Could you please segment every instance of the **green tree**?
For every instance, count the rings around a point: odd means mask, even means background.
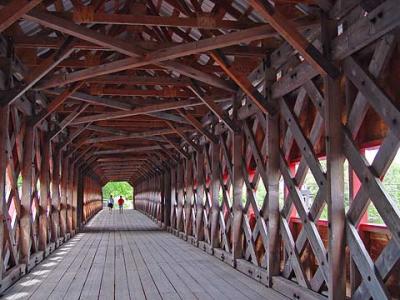
[[[104,185],[102,190],[103,194],[103,198],[106,200],[111,196],[109,195],[113,195],[114,199],[115,199],[119,198],[120,194],[125,200],[132,200],[133,198],[133,187],[127,182],[108,182],[105,186]]]

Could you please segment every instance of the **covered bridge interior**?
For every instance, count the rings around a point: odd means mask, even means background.
[[[400,299],[400,210],[399,185],[389,192],[386,175],[400,158],[396,158],[400,142],[400,2],[395,0],[27,0],[0,0],[0,218],[0,292],[11,299],[81,298],[124,299],[148,298],[313,299]],[[110,181],[128,181],[134,188],[134,210],[120,215],[103,210],[102,186]],[[75,277],[59,269],[69,261],[75,268]],[[36,278],[47,264],[55,267],[41,281]],[[75,262],[81,252],[88,257],[83,268]],[[64,251],[64,262],[57,261],[57,254]],[[372,209],[379,222],[371,221]]]

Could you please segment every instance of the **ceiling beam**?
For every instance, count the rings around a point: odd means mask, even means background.
[[[101,150],[94,152],[94,155],[114,155],[132,153],[142,153],[148,151],[157,151],[161,149],[161,147],[157,145],[155,146],[151,146],[137,147],[121,149],[105,150]],[[173,147],[171,146],[165,145],[164,147],[171,149]]]
[[[10,3],[4,7],[0,11],[0,33],[5,30],[17,21],[25,14],[41,3],[44,0],[13,0],[8,2]]]
[[[124,59],[97,67],[89,68],[87,71],[93,75],[86,78],[109,74],[122,70],[131,69],[132,60],[135,61],[140,57],[146,55],[146,51],[132,43],[128,43],[120,39],[109,36],[88,28],[76,24],[68,20],[56,16],[48,12],[45,12],[34,8],[30,13],[26,14],[24,18],[37,23],[41,25],[95,44],[109,48],[119,53],[132,57],[129,59]],[[233,91],[234,89],[229,82],[221,79],[216,76],[201,72],[191,67],[175,62],[171,67],[169,62],[157,64],[165,68],[179,71],[182,65],[186,70],[189,68],[191,72],[182,71],[182,74],[196,79],[226,90]],[[65,80],[55,77],[47,83],[48,87],[54,87],[62,85],[72,78],[71,82],[79,80],[73,80],[78,76],[83,76],[83,74],[75,72],[65,76]],[[264,37],[269,37],[268,33],[264,32]]]
[[[236,131],[238,130],[238,126],[229,118],[229,116],[226,111],[222,110],[215,102],[206,98],[204,93],[201,89],[197,84],[198,83],[194,82],[193,83],[189,88],[197,97],[200,100],[217,116],[219,120],[220,120],[232,131]]]
[[[224,71],[240,88],[251,100],[263,113],[268,113],[275,112],[276,108],[271,104],[267,100],[253,85],[251,81],[245,76],[239,74],[230,66],[228,64],[223,54],[222,54],[217,51],[213,51],[209,54],[214,60]]]
[[[200,152],[201,151],[201,147],[194,142],[193,140],[186,136],[185,132],[180,128],[179,127],[175,127],[171,122],[166,121],[165,123],[177,134],[183,139],[191,146],[193,147],[193,148],[196,152]]]
[[[76,9],[73,14],[73,20],[78,23],[83,24],[100,24],[131,25],[139,25],[163,27],[199,28],[210,29],[245,29],[251,26],[254,26],[254,23],[248,22],[225,20],[223,20],[215,16],[207,15],[199,15],[195,17],[182,17],[172,16],[164,17],[166,16],[143,15],[121,14],[108,14],[96,12],[87,12],[85,9],[84,13]]]
[[[133,106],[129,103],[120,101],[110,98],[106,98],[88,94],[81,92],[75,92],[68,96],[71,99],[77,100],[89,103],[95,105],[110,107],[112,108],[124,110],[129,110],[133,108]],[[62,90],[60,89],[53,89],[49,90],[45,90],[45,94],[46,93],[54,95],[60,95]]]
[[[90,104],[84,103],[79,106],[63,120],[55,130],[50,133],[49,141],[53,139],[63,130],[77,118],[89,105]]]
[[[174,98],[187,98],[193,96],[193,94],[189,92],[180,90],[176,88],[165,88],[160,90],[150,89],[145,90],[139,89],[112,88],[108,88],[104,87],[95,86],[91,88],[91,94],[96,95],[118,96],[129,97],[137,96],[140,97],[151,97]]]
[[[60,38],[37,36],[24,36],[18,35],[13,38],[15,48],[18,49],[41,48],[58,49]],[[269,49],[273,47],[266,47],[234,45],[224,48],[224,54],[247,57],[264,57]],[[142,48],[150,51],[153,50],[165,48],[180,44],[181,43],[169,42],[162,42],[135,40],[134,43]],[[86,41],[78,40],[74,45],[75,49],[83,50],[112,51],[112,50],[106,47],[94,44]],[[83,67],[88,66],[90,62],[94,65],[97,61],[86,61],[86,63],[82,63],[82,60],[74,60],[66,60],[59,65],[68,66]],[[26,63],[33,64],[34,60],[25,60]],[[154,68],[163,69],[165,68],[153,66]],[[38,58],[36,61],[40,61]]]
[[[183,101],[174,101],[166,102],[159,104],[150,105],[139,107],[129,111],[119,111],[93,115],[77,118],[72,124],[77,125],[75,124],[80,124],[90,122],[105,120],[109,120],[123,118],[128,117],[162,111],[171,110],[184,107],[190,107],[195,106],[202,105],[202,102],[195,100],[185,100]]]
[[[181,148],[180,145],[177,144],[173,142],[164,135],[162,136],[164,140],[183,156],[187,158],[191,158],[190,157],[189,153],[188,153]]]
[[[183,109],[179,109],[178,111],[182,117],[184,117],[188,122],[192,124],[195,129],[201,134],[205,136],[207,139],[213,143],[218,143],[218,140],[216,136],[204,128],[203,127],[202,123],[189,113],[185,112]]]
[[[25,92],[32,88],[35,84],[52,70],[63,60],[71,54],[74,50],[73,46],[70,45],[71,40],[67,37],[60,46],[60,50],[55,52],[55,53],[43,61],[40,66],[39,66],[32,71],[25,80],[25,84],[22,86],[18,86],[12,90],[9,90],[8,97],[2,100],[1,103],[2,105],[11,104],[16,100],[22,96]]]
[[[139,132],[129,133],[125,135],[121,135],[105,136],[92,138],[85,141],[85,144],[89,144],[106,142],[122,140],[135,139],[161,135],[170,134],[176,133],[175,130],[167,128],[163,128],[163,129],[152,130]],[[180,130],[185,131],[191,131],[191,129],[185,128],[180,128]]]
[[[187,86],[191,84],[191,81],[187,78],[175,78],[164,76],[142,76],[120,75],[108,75],[104,76],[94,77],[86,80],[91,83],[112,84],[137,85],[149,85],[147,86],[158,85],[163,86],[165,85],[182,86]]]
[[[121,40],[107,36],[93,30],[75,24],[71,22],[40,11],[35,10],[29,14],[29,19],[51,28],[103,46],[109,47],[114,50],[131,57],[113,62],[64,75],[61,77],[56,77],[46,83],[46,87],[53,87],[80,80],[113,73],[146,65],[151,64],[160,64],[168,68],[179,69],[181,64],[175,62],[173,66],[165,61],[185,56],[242,43],[263,39],[274,36],[275,34],[269,25],[262,25],[257,27],[218,36],[189,43],[179,45],[146,53],[131,44],[126,43]],[[189,77],[195,77],[190,72]],[[196,80],[203,81],[196,76]],[[228,88],[232,92],[232,86]],[[225,81],[224,88],[227,88]]]
[[[78,83],[74,83],[71,87],[67,88],[53,100],[34,117],[32,121],[32,126],[36,126],[44,120],[53,112],[60,106],[76,91],[83,85],[83,82],[76,82]]]
[[[320,75],[328,75],[333,78],[337,78],[340,74],[339,69],[323,56],[321,52],[300,33],[296,28],[295,24],[290,20],[284,17],[272,4],[267,1],[261,0],[248,0],[249,4],[284,38],[288,43],[302,55],[305,60],[317,70]]]
[[[76,138],[92,124],[90,123],[86,124],[85,125],[78,128],[69,136],[67,140],[63,142],[61,146],[61,150],[63,150],[71,143],[72,143],[75,138]]]

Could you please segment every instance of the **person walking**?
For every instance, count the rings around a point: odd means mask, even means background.
[[[122,198],[122,194],[118,200],[119,210],[120,213],[123,213],[123,209],[124,199]]]
[[[107,205],[109,209],[109,210],[111,214],[114,204],[114,199],[112,195],[111,194]]]

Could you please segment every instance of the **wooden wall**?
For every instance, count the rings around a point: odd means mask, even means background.
[[[309,38],[318,48],[322,43],[332,51],[324,54],[338,69],[336,76],[321,75],[302,59],[286,61],[294,49],[286,45],[274,51],[266,62],[248,77],[267,98],[271,109],[267,115],[245,98],[234,109],[230,116],[237,127],[228,128],[221,122],[206,125],[201,129],[203,140],[199,149],[189,148],[190,155],[171,167],[149,173],[135,184],[136,208],[168,227],[170,231],[292,299],[341,299],[348,297],[354,299],[398,299],[400,287],[400,213],[399,202],[386,192],[383,183],[386,172],[392,163],[400,145],[399,125],[400,120],[399,67],[399,36],[393,25],[397,8],[392,1],[381,1],[370,6],[367,13],[357,5],[341,13],[337,23],[343,25],[343,33],[338,34],[335,26],[330,40],[325,40],[318,35]],[[302,186],[308,171],[317,184],[317,192],[308,207],[303,200]],[[364,214],[372,202],[385,224],[381,226],[366,224]],[[346,159],[350,168],[348,173],[359,181],[358,187],[345,192],[344,180]],[[365,147],[380,146],[373,163],[368,163],[363,153]],[[267,192],[263,202],[257,205],[257,189],[262,184]],[[344,193],[352,193],[349,208],[345,210]],[[328,216],[326,221],[319,220],[325,208]],[[326,168],[322,166],[320,159],[326,160]],[[238,99],[243,99],[243,94],[238,93]]]
[[[82,222],[85,223],[99,211],[103,208],[102,187],[99,182],[90,177],[85,176],[83,183],[84,188],[83,195],[83,211]]]
[[[83,172],[85,166],[77,155],[76,151],[66,151],[67,142],[61,143],[55,134],[56,130],[45,122],[34,127],[35,111],[27,97],[34,97],[29,93],[22,97],[19,105],[12,105],[0,106],[0,217],[3,224],[0,228],[0,293],[4,290],[76,233],[79,229],[78,221],[81,217],[78,211],[78,204],[84,200],[85,221],[100,209],[101,187],[99,180],[91,173],[87,171]],[[13,82],[7,79],[3,69],[0,73],[0,88],[10,90],[13,86]],[[84,199],[78,196],[78,186],[81,180],[85,181],[84,188]],[[3,56],[8,41],[0,39],[0,51]]]

